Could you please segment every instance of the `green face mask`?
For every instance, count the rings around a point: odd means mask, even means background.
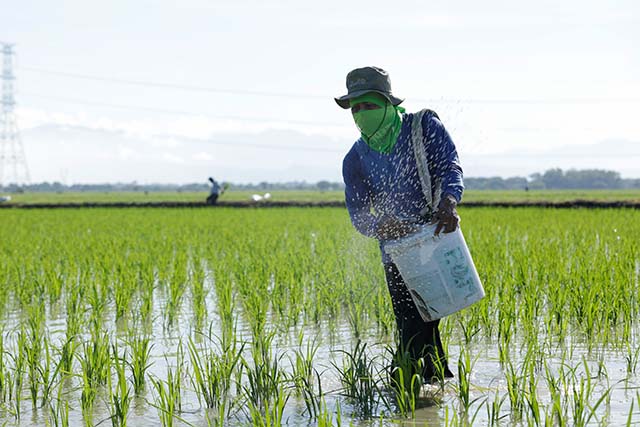
[[[361,110],[353,114],[354,120],[361,133],[363,140],[374,150],[388,155],[393,149],[395,145],[402,126],[402,120],[401,115],[405,110],[401,107],[393,106],[386,98],[376,93],[368,93],[349,101],[352,107],[359,103],[368,102],[376,105],[381,108],[370,110]]]

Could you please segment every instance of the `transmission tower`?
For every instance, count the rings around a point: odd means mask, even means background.
[[[14,82],[15,78],[13,71],[13,58],[15,54],[12,44],[1,43],[3,57],[2,78],[2,93],[0,117],[0,186],[6,186],[11,183],[21,186],[29,183],[30,179],[23,145],[20,137],[15,114]]]

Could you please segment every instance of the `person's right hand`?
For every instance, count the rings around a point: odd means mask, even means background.
[[[385,216],[380,217],[376,225],[375,233],[377,238],[381,240],[390,240],[404,237],[418,230],[418,227],[413,223],[399,220],[393,217],[385,215]]]

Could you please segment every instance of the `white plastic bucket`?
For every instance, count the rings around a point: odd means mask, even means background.
[[[407,237],[385,243],[384,248],[397,266],[424,321],[432,321],[452,314],[475,303],[484,297],[485,293],[460,228],[450,233],[442,233],[434,237],[435,225],[426,225],[418,232]]]

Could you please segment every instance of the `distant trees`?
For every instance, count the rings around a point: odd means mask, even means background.
[[[522,177],[515,177],[504,179],[499,177],[485,178],[465,178],[465,187],[469,189],[491,189],[495,190],[504,189],[608,189],[635,188],[640,188],[640,179],[623,179],[618,172],[596,169],[577,170],[573,169],[565,171],[557,168],[547,170],[543,173],[535,173],[529,176],[529,179]]]
[[[640,178],[632,179],[623,179],[618,172],[598,169],[574,170],[564,171],[558,168],[554,168],[541,173],[535,173],[528,177],[485,177],[481,178],[465,177],[464,181],[466,189],[481,190],[572,189],[603,189],[640,188]],[[204,179],[202,183],[179,184],[140,184],[136,182],[125,183],[85,184],[64,185],[58,182],[49,183],[47,182],[22,186],[11,185],[4,187],[0,187],[0,191],[11,193],[26,192],[145,192],[173,191],[184,192],[208,191],[209,185]],[[300,181],[270,183],[265,181],[254,184],[237,184],[222,182],[223,187],[233,190],[259,191],[290,190],[329,191],[340,191],[344,189],[344,183],[323,180],[316,183]]]
[[[625,183],[618,172],[597,169],[579,170],[569,170],[564,172],[560,169],[551,169],[542,174],[534,177],[542,183],[542,188],[557,189],[604,189],[625,188]]]

